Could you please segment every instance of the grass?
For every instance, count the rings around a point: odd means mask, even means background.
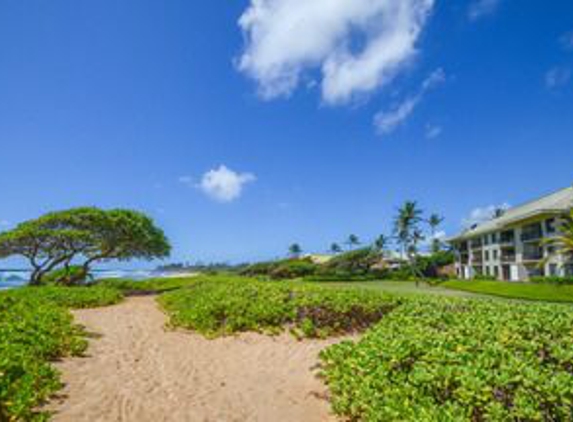
[[[69,309],[109,305],[118,302],[123,297],[118,290],[97,287],[92,288],[34,287],[0,292],[0,421],[25,420],[45,420],[49,415],[34,410],[62,387],[59,374],[51,364],[54,360],[70,355],[80,355],[87,346],[83,330],[74,323]]]
[[[492,281],[483,281],[465,280],[463,281],[451,281],[443,283],[442,287],[461,291],[495,296],[514,299],[518,299],[534,301],[554,302],[561,303],[573,303],[573,286],[569,285],[563,285],[541,284],[510,282]]]
[[[479,294],[453,289],[445,288],[443,285],[433,286],[421,281],[418,285],[411,281],[395,281],[377,280],[379,281],[355,282],[324,282],[319,285],[328,288],[354,288],[374,290],[397,295],[426,295],[435,296],[458,297],[479,297]]]
[[[103,279],[97,281],[97,286],[118,290],[127,295],[148,294],[156,294],[179,289],[190,285],[197,281],[195,277],[176,277],[172,278],[156,278],[140,281],[136,281],[128,279]]]

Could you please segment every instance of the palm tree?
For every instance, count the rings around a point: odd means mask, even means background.
[[[381,254],[382,255],[384,255],[384,252],[388,245],[389,241],[389,240],[385,235],[381,234],[374,242],[373,246],[375,250]]]
[[[349,246],[349,249],[353,249],[352,248],[357,246],[360,245],[360,241],[357,235],[353,234],[349,235],[345,243]]]
[[[571,260],[573,260],[573,209],[571,209],[568,215],[564,216],[559,226],[558,236],[549,239],[543,243],[549,244],[555,247],[554,254],[559,254],[569,258]]]
[[[395,219],[394,224],[394,230],[397,241],[401,248],[402,255],[408,262],[412,270],[415,271],[415,258],[417,257],[418,245],[423,239],[423,235],[419,228],[419,225],[422,220],[422,210],[418,208],[417,203],[413,201],[406,201],[401,208],[398,209],[398,214]]]
[[[440,251],[442,246],[442,242],[440,240],[437,236],[437,231],[439,227],[443,222],[445,218],[435,213],[429,217],[428,221],[431,231],[432,242],[431,246],[431,250],[434,254]]]
[[[330,247],[330,252],[336,255],[342,252],[342,250],[341,246],[337,243],[332,243]]]
[[[292,258],[298,258],[302,254],[302,250],[301,246],[297,243],[295,243],[290,246],[289,247],[289,253]]]

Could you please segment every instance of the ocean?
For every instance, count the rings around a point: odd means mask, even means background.
[[[153,277],[158,277],[164,275],[164,274],[148,270],[94,270],[93,273],[97,279],[110,278],[127,278],[137,280],[144,280]],[[22,270],[0,270],[0,290],[4,290],[21,287],[29,281],[30,271]]]

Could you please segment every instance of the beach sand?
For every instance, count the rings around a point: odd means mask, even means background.
[[[74,312],[77,321],[102,337],[91,339],[86,357],[66,359],[57,364],[66,385],[60,396],[51,403],[48,409],[54,411],[54,421],[138,421],[250,421],[283,422],[330,421],[335,419],[330,413],[325,387],[316,376],[319,351],[336,341],[298,341],[288,334],[273,337],[252,333],[213,340],[208,340],[194,333],[165,330],[166,317],[158,308],[153,297],[133,297],[116,306]]]

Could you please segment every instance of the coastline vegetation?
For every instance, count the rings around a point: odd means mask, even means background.
[[[73,288],[55,287],[30,287],[0,292],[0,421],[23,420],[44,420],[48,415],[34,410],[42,404],[54,393],[61,388],[59,374],[50,363],[55,360],[65,356],[82,354],[87,345],[84,331],[74,323],[69,309],[111,305],[121,300],[122,296],[118,290],[98,287]]]

